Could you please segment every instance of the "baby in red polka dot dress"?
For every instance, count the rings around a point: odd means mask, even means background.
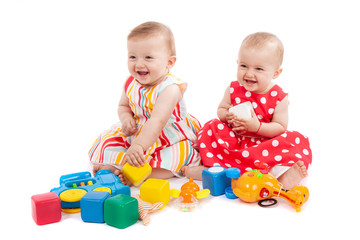
[[[206,123],[198,133],[199,149],[203,165],[196,167],[185,167],[181,169],[184,175],[198,180],[202,180],[202,171],[206,168],[218,165],[228,168],[233,167],[239,168],[242,173],[255,169],[266,169],[276,177],[285,189],[291,189],[307,176],[307,170],[312,161],[312,154],[308,138],[298,132],[287,130],[288,122],[288,95],[277,85],[272,81],[281,75],[284,48],[280,40],[272,33],[259,32],[250,35],[245,38],[239,50],[238,59],[237,81],[232,82],[226,90],[223,98],[218,107],[217,112],[219,119],[214,119]],[[239,117],[229,109],[244,102],[252,108],[248,117]]]

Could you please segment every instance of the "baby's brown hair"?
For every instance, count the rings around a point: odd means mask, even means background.
[[[132,30],[128,36],[128,40],[140,37],[146,38],[147,37],[159,35],[164,36],[165,38],[168,42],[168,47],[170,51],[171,56],[176,56],[175,42],[173,34],[169,27],[161,23],[152,21],[151,21],[140,24]]]
[[[275,52],[278,58],[279,67],[282,65],[284,52],[284,48],[282,43],[279,38],[275,35],[271,33],[265,32],[257,32],[247,36],[243,41],[241,47],[262,47],[267,45],[270,44],[274,46]]]

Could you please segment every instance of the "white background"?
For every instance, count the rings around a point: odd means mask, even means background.
[[[38,239],[83,238],[96,239],[131,237],[156,239],[217,238],[222,237],[240,239],[247,237],[290,239],[303,239],[307,237],[342,237],[356,236],[358,224],[352,217],[360,213],[358,204],[359,190],[359,112],[359,50],[360,37],[358,26],[360,19],[356,1],[163,1],[75,1],[0,1],[0,104],[1,156],[2,172],[0,176],[2,185],[1,202],[1,232],[9,233],[12,239],[19,235],[34,236]],[[128,75],[127,65],[126,38],[131,29],[141,23],[150,20],[160,21],[172,29],[176,39],[177,61],[173,74],[189,83],[185,97],[189,112],[198,118],[203,124],[216,116],[216,109],[228,84],[236,78],[236,59],[239,46],[244,36],[257,31],[274,32],[283,42],[285,47],[284,72],[276,82],[290,94],[290,130],[297,130],[309,136],[313,153],[313,163],[309,178],[304,182],[310,189],[310,199],[299,214],[285,201],[273,209],[263,209],[254,204],[244,204],[239,200],[231,201],[223,197],[209,197],[192,213],[180,213],[172,201],[163,211],[151,215],[153,221],[146,227],[140,222],[122,231],[104,224],[83,223],[79,215],[63,215],[62,222],[39,227],[32,221],[30,197],[58,186],[59,177],[64,174],[90,170],[87,153],[98,134],[117,121],[117,106],[124,81]],[[179,188],[185,179],[171,179],[171,188]]]

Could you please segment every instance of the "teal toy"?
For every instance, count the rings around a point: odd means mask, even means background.
[[[61,207],[63,211],[69,213],[73,213],[80,212],[80,201],[83,196],[88,192],[93,191],[99,191],[108,192],[111,196],[115,196],[119,194],[122,194],[130,196],[130,187],[123,185],[120,181],[119,177],[115,175],[109,170],[104,169],[97,172],[93,178],[89,172],[81,172],[69,174],[61,176],[59,182],[61,186],[54,188],[50,191],[56,193],[59,197],[61,201]]]

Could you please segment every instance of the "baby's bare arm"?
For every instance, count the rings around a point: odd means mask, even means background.
[[[136,124],[134,118],[134,116],[129,104],[129,101],[124,91],[121,96],[118,107],[118,115],[120,120],[122,124],[122,131],[125,136],[129,136],[136,132]]]
[[[276,107],[274,113],[272,121],[269,123],[262,123],[261,127],[258,132],[258,136],[259,135],[270,138],[277,136],[285,132],[287,128],[288,124],[288,97],[286,96]]]
[[[123,119],[124,118],[133,117],[133,112],[131,110],[129,103],[129,101],[125,93],[126,92],[123,92],[120,99],[118,107],[118,115],[121,122]]]
[[[223,122],[227,123],[228,121],[227,116],[229,112],[228,113],[228,109],[233,105],[231,105],[230,92],[230,87],[227,87],[227,88],[224,94],[223,98],[220,103],[218,107],[217,114],[219,119]]]
[[[170,85],[164,89],[162,93],[158,97],[150,118],[144,125],[138,137],[134,140],[133,144],[141,145],[144,151],[148,149],[159,137],[163,129],[167,123],[170,118],[172,113],[174,110],[176,105],[182,98],[182,94],[178,85]]]

